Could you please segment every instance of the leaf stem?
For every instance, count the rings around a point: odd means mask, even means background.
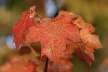
[[[39,52],[38,54],[30,44],[26,44],[30,49],[36,57],[39,56]]]
[[[48,59],[47,57],[46,62],[44,72],[47,72],[48,66]]]

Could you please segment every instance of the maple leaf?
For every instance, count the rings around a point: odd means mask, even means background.
[[[48,63],[48,67],[47,72],[73,72],[73,67],[72,63],[68,60],[61,60],[61,64],[60,62],[59,67],[53,62],[49,60]]]
[[[69,56],[75,52],[79,60],[84,61],[89,68],[94,61],[95,61],[94,56],[93,54],[95,49],[101,48],[102,46],[99,40],[99,38],[98,36],[93,34],[93,32],[97,29],[92,26],[92,25],[87,23],[83,21],[82,17],[73,13],[64,11],[60,11],[57,17],[53,18],[54,19],[46,18],[36,18],[37,22],[38,21],[35,25],[34,23],[34,19],[36,15],[35,11],[35,7],[32,7],[30,10],[30,12],[24,12],[18,22],[13,28],[13,32],[12,32],[15,37],[14,36],[14,41],[16,45],[17,49],[20,44],[24,43],[30,47],[31,47],[29,43],[34,42],[40,42],[42,47],[41,52],[41,58],[44,55],[46,55],[50,60],[55,62],[57,65],[60,61],[60,63],[65,64],[65,62],[71,58],[71,56]],[[63,61],[62,63],[62,59],[64,59]],[[69,55],[68,57],[65,56]],[[73,46],[70,46],[71,45]]]
[[[17,62],[13,64],[12,63],[11,68],[6,72],[36,72],[35,69],[36,67],[34,63],[32,62],[28,62],[27,65],[22,65],[21,63]]]
[[[17,24],[14,25],[12,29],[12,33],[14,36],[14,40],[16,47],[17,50],[19,46],[19,45],[23,43],[24,39],[24,37],[28,28],[34,25],[34,18],[36,15],[35,10],[35,6],[31,7],[29,12],[23,12],[21,17],[19,19],[17,23]]]
[[[85,22],[83,20],[80,16],[76,16],[78,17],[72,18],[75,20],[72,20],[74,24],[76,24],[80,29],[81,27],[80,34],[82,43],[79,44],[79,48],[77,48],[75,52],[79,60],[84,61],[88,67],[91,67],[92,63],[95,61],[94,56],[93,54],[95,49],[102,48],[102,46],[99,40],[99,37],[98,36],[93,34],[93,32],[97,29],[92,26],[92,25]]]
[[[94,50],[87,47],[81,44],[79,44],[79,48],[76,49],[75,53],[80,61],[81,61],[85,62],[88,67],[91,67],[92,63],[95,61],[94,56],[93,54]]]
[[[99,40],[99,37],[97,35],[91,34],[97,29],[95,28],[90,24],[85,23],[85,24],[80,31],[81,40],[82,42],[79,47],[80,48],[76,50],[76,55],[78,56],[79,60],[84,61],[88,67],[91,67],[92,63],[95,61],[94,56],[93,54],[95,49],[102,48],[102,46]]]
[[[87,23],[83,21],[82,17],[73,13],[64,11],[60,11],[59,14],[61,15],[65,15],[63,14],[72,16],[71,22],[76,25],[80,28],[80,31],[81,43],[77,43],[76,46],[79,47],[72,51],[75,51],[76,56],[77,54],[78,59],[85,62],[88,67],[90,67],[93,62],[95,61],[94,56],[93,54],[95,49],[102,48],[102,46],[99,40],[99,37],[97,35],[91,34],[97,29],[95,28],[90,24]],[[70,46],[73,50],[74,48]]]
[[[73,72],[73,65],[70,61],[69,59],[72,58],[72,53],[74,53],[75,49],[78,48],[77,45],[78,44],[72,41],[67,41],[66,46],[66,50],[62,52],[61,56],[60,56],[58,65],[56,64],[55,63],[55,62],[48,60],[48,67],[47,72]]]
[[[80,34],[82,42],[85,46],[96,49],[101,48],[102,48],[102,46],[99,40],[99,36],[92,34],[96,29],[97,28],[95,28],[90,24],[86,23],[80,31]]]
[[[42,45],[41,56],[46,55],[48,58],[57,63],[59,58],[60,58],[61,53],[66,50],[66,42],[69,40],[76,42],[80,42],[80,39],[79,30],[77,26],[75,24],[71,23],[71,16],[59,15],[57,17],[53,19],[47,18],[40,19],[42,20],[34,26],[33,25],[30,29],[29,27],[28,33],[26,37],[27,37],[26,39],[26,43],[34,42],[38,42],[38,40],[41,44]]]
[[[9,59],[4,65],[0,66],[0,72],[36,72],[36,68],[39,66],[37,65],[33,62],[29,60],[29,55],[28,54],[24,54],[22,55],[12,55]]]
[[[72,41],[67,41],[66,44],[66,50],[63,52],[62,53],[59,60],[60,60],[61,63],[61,60],[64,61],[62,60],[66,61],[70,59],[71,57],[72,59],[72,55],[79,46],[78,45],[78,44]]]

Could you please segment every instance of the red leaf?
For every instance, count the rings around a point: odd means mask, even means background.
[[[36,25],[31,27],[28,32],[26,40],[26,43],[31,42],[38,42],[38,40],[41,44],[42,45],[41,56],[45,55],[53,61],[56,62],[58,62],[58,58],[59,59],[62,52],[66,50],[66,42],[69,40],[76,42],[80,42],[80,39],[79,30],[77,26],[75,24],[71,23],[71,16],[59,15],[57,17],[51,20],[52,19],[46,18],[41,19],[41,21],[37,24]]]
[[[33,62],[29,61],[28,58],[29,55],[28,54],[26,55],[27,54],[21,56],[19,55],[14,55],[9,58],[9,62],[8,60],[4,65],[0,66],[0,72],[36,72],[36,68],[39,66],[37,65]]]
[[[79,44],[79,48],[76,49],[75,53],[80,61],[81,61],[85,62],[88,67],[91,67],[92,63],[95,61],[94,56],[93,54],[94,50],[87,47],[81,44]]]
[[[14,25],[12,29],[12,33],[14,36],[14,41],[16,45],[16,49],[18,49],[19,45],[23,43],[24,39],[24,37],[28,28],[34,25],[34,18],[36,14],[35,11],[35,6],[34,6],[32,7],[31,7],[29,12],[23,12],[21,17],[19,19],[16,25]]]
[[[99,40],[99,37],[97,35],[91,34],[96,30],[91,24],[87,24],[87,22],[80,31],[80,34],[82,42],[84,45],[93,49],[103,48],[102,47],[102,46]]]
[[[36,67],[35,63],[31,62],[28,62],[26,66],[24,65],[20,62],[16,62],[12,64],[11,65],[11,66],[9,70],[6,72],[17,72],[15,71],[20,72],[36,72]]]
[[[94,56],[93,54],[95,49],[102,48],[102,46],[99,40],[99,37],[97,35],[91,34],[97,29],[95,28],[90,24],[84,22],[81,16],[75,14],[70,12],[60,11],[62,12],[58,12],[62,15],[68,15],[72,16],[71,22],[78,26],[80,29],[80,35],[82,43],[77,44],[76,46],[78,46],[78,48],[76,48],[75,52],[79,60],[84,61],[88,67],[90,67],[93,61],[94,62],[95,61]],[[70,46],[73,50],[74,48]]]
[[[35,63],[31,62],[28,62],[26,66],[27,67],[27,71],[34,72],[36,72],[36,67]]]
[[[93,54],[95,49],[102,48],[102,46],[99,40],[99,37],[97,35],[91,34],[97,29],[95,28],[90,24],[83,22],[84,21],[79,22],[78,20],[82,20],[83,19],[79,19],[79,17],[77,21],[77,18],[76,21],[73,22],[78,23],[83,24],[81,25],[76,24],[81,28],[80,33],[82,43],[80,45],[79,43],[79,48],[75,51],[77,52],[75,52],[78,57],[78,59],[85,62],[88,67],[91,67],[92,63],[95,61],[94,56]]]
[[[72,55],[79,46],[78,45],[78,44],[72,41],[67,41],[66,46],[66,50],[63,52],[62,53],[60,58],[60,62],[62,60],[70,60],[68,59],[72,58]]]
[[[95,61],[93,53],[95,49],[101,48],[102,46],[97,35],[92,34],[96,29],[91,24],[85,23],[81,17],[82,16],[77,15],[73,13],[64,11],[60,11],[58,16],[52,19],[48,18],[40,18],[40,17],[36,19],[36,20],[40,21],[34,25],[34,18],[36,15],[35,11],[34,10],[35,7],[31,7],[29,14],[28,12],[24,12],[18,22],[13,28],[13,32],[12,32],[15,37],[14,39],[14,43],[15,42],[17,49],[19,45],[23,43],[40,42],[42,47],[41,54],[41,58],[44,55],[46,55],[50,60],[55,62],[56,64],[62,60],[60,59],[64,59],[64,62],[69,59],[71,54],[75,52],[76,55],[78,56],[79,60],[84,61],[89,68],[93,62]],[[72,43],[68,44],[69,40]],[[67,58],[66,55],[69,55]]]
[[[58,67],[54,62],[50,61],[48,63],[48,67],[47,72],[73,72],[73,67],[72,63],[68,60],[61,60],[61,64],[60,62]]]

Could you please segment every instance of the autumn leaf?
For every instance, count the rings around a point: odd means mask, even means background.
[[[99,36],[93,34],[96,29],[97,28],[94,28],[91,24],[84,22],[82,18],[79,16],[78,16],[75,18],[77,19],[73,18],[74,20],[72,20],[74,24],[76,24],[80,29],[80,35],[82,43],[77,44],[79,45],[79,49],[78,47],[75,52],[79,60],[84,61],[88,67],[91,67],[92,63],[96,60],[94,58],[94,54],[93,54],[95,49],[102,48],[102,46],[99,40]]]
[[[97,29],[95,28],[90,24],[83,21],[82,17],[71,12],[61,11],[58,13],[61,15],[65,15],[63,14],[67,15],[72,16],[71,22],[76,25],[77,25],[80,30],[81,43],[77,43],[76,46],[79,48],[76,48],[77,49],[72,51],[75,51],[76,56],[77,54],[78,59],[84,62],[85,62],[88,67],[91,67],[92,63],[95,61],[94,56],[93,54],[95,49],[102,48],[102,46],[99,40],[99,36],[93,34],[93,32]],[[74,49],[74,47],[70,46],[72,49]]]
[[[79,30],[77,26],[75,24],[71,23],[71,17],[69,16],[58,15],[57,17],[53,19],[47,18],[40,19],[42,20],[37,24],[34,26],[33,26],[30,28],[29,29],[28,33],[26,37],[27,37],[26,39],[26,43],[34,42],[38,42],[38,40],[41,44],[42,45],[41,56],[45,55],[50,59],[55,62],[58,62],[58,58],[59,59],[62,52],[66,50],[66,42],[69,40],[76,42],[80,42],[80,39]]]
[[[48,61],[48,67],[47,72],[73,72],[73,67],[72,63],[68,60],[60,60],[62,61],[59,65],[58,67],[54,62],[50,61]]]
[[[12,65],[12,67],[6,72],[36,72],[35,69],[35,64],[32,62],[30,62],[26,65],[28,66],[25,66],[20,63],[17,63],[16,61],[16,63]]]
[[[22,16],[19,20],[18,22],[14,27],[13,25],[13,30],[12,32],[14,36],[14,41],[18,49],[19,45],[24,43],[25,44],[30,47],[31,47],[30,43],[35,42],[40,42],[42,48],[41,49],[41,58],[44,54],[45,55],[52,61],[54,61],[54,63],[59,64],[61,63],[61,66],[63,63],[64,67],[66,64],[64,63],[68,62],[67,65],[69,62],[70,57],[71,59],[71,54],[75,53],[77,55],[78,59],[84,62],[85,62],[88,67],[91,67],[92,63],[96,60],[94,58],[94,54],[93,54],[95,49],[102,48],[102,46],[99,40],[99,36],[93,34],[96,29],[91,24],[84,22],[84,21],[80,15],[77,15],[71,12],[64,11],[60,11],[57,16],[57,17],[51,19],[49,18],[41,18],[43,17],[36,18],[36,16],[38,16],[35,12],[35,7],[31,7],[30,10],[30,12],[23,12]],[[38,20],[37,21],[36,24],[34,24],[34,19]]]
[[[73,65],[70,61],[70,58],[72,58],[72,52],[73,54],[76,49],[77,47],[78,49],[77,43],[76,43],[72,41],[67,41],[66,46],[66,50],[63,52],[62,53],[59,59],[59,61],[58,65],[56,64],[55,63],[55,62],[48,60],[48,67],[47,72],[73,72]]]
[[[83,42],[79,45],[79,49],[76,50],[76,55],[78,56],[79,60],[84,61],[88,67],[91,67],[92,63],[95,61],[94,56],[93,54],[95,49],[102,48],[102,46],[99,40],[99,37],[97,35],[91,34],[97,29],[95,28],[90,24],[85,23],[85,24],[80,31],[81,41]]]
[[[102,47],[102,46],[99,40],[99,36],[92,34],[96,29],[97,28],[95,28],[90,24],[86,23],[80,31],[80,34],[82,42],[84,45],[93,49],[103,48]]]
[[[29,55],[28,54],[24,54],[22,55],[12,55],[9,59],[4,65],[0,66],[0,72],[36,72],[36,68],[39,66],[37,65],[33,62],[29,61],[30,59],[29,60]]]
[[[79,44],[79,48],[76,49],[75,53],[80,61],[82,61],[86,63],[87,67],[91,67],[92,63],[95,61],[93,53],[95,51],[92,49],[88,48],[81,44]]]
[[[28,28],[34,25],[34,18],[36,15],[35,10],[35,6],[31,7],[29,12],[23,12],[17,23],[17,24],[14,25],[12,29],[12,33],[14,36],[14,40],[16,47],[17,50],[20,44],[22,44],[25,38],[25,35]]]
[[[78,44],[72,41],[67,41],[66,45],[66,49],[63,53],[62,51],[59,61],[61,62],[61,60],[64,61],[62,60],[67,61],[68,60],[69,62],[69,58],[70,60],[73,56],[72,55],[79,46],[78,45]]]

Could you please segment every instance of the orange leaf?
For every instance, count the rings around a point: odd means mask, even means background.
[[[60,62],[58,67],[54,62],[50,61],[48,63],[48,67],[47,72],[73,72],[73,67],[72,63],[68,60],[61,60],[61,64]]]
[[[53,61],[56,62],[58,62],[58,58],[59,59],[62,52],[66,50],[66,42],[69,40],[76,42],[80,42],[80,39],[79,30],[77,26],[75,24],[71,23],[71,17],[67,15],[68,16],[62,15],[58,15],[57,17],[53,19],[47,18],[45,18],[41,19],[39,23],[34,26],[33,26],[30,28],[29,29],[26,40],[26,43],[34,42],[38,42],[38,40],[41,44],[42,45],[41,56],[45,55]]]
[[[19,45],[23,43],[26,32],[28,28],[34,25],[34,18],[36,14],[35,11],[35,6],[34,6],[32,7],[31,7],[29,12],[23,12],[21,17],[19,19],[17,23],[17,24],[14,25],[12,29],[12,33],[14,36],[14,41],[16,45],[16,49],[18,49]]]
[[[60,11],[57,17],[53,18],[54,19],[46,18],[36,18],[37,22],[38,21],[34,26],[34,19],[36,15],[35,11],[35,7],[31,7],[30,10],[30,12],[24,12],[18,22],[14,27],[13,25],[13,30],[12,32],[14,36],[14,41],[16,45],[17,49],[19,45],[23,43],[40,42],[42,47],[41,52],[41,58],[44,55],[46,55],[50,60],[55,62],[56,64],[64,59],[63,61],[70,60],[68,59],[72,57],[70,55],[75,52],[79,60],[84,61],[89,68],[93,62],[95,61],[94,56],[93,54],[95,49],[101,48],[102,46],[99,40],[99,38],[98,36],[93,34],[93,32],[97,29],[92,26],[92,25],[87,23],[83,21],[82,17],[73,13],[64,11]],[[69,55],[67,58],[66,55]]]
[[[84,23],[83,26],[79,26],[81,27],[80,34],[82,43],[80,45],[79,43],[79,48],[75,51],[77,52],[75,52],[78,57],[78,59],[85,62],[88,67],[91,67],[92,63],[95,61],[94,56],[93,54],[95,49],[102,48],[102,46],[99,40],[99,37],[97,35],[91,34],[97,29],[95,28],[90,24],[83,22]]]

